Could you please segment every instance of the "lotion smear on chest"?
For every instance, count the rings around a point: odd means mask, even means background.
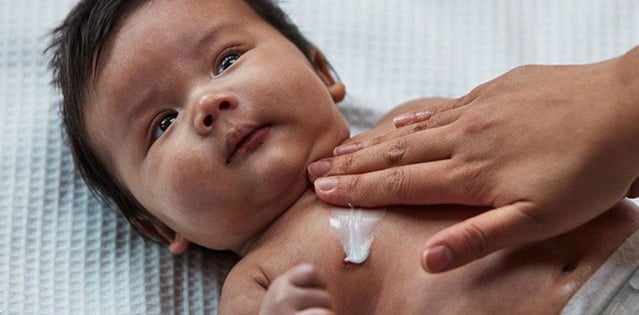
[[[336,232],[342,244],[346,256],[344,260],[356,264],[361,264],[367,260],[373,240],[373,232],[378,222],[385,216],[386,210],[366,210],[351,208],[349,209],[335,209],[331,211],[330,224],[331,228]]]

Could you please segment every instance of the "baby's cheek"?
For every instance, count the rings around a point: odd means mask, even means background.
[[[205,159],[199,158],[199,155],[191,153],[172,156],[167,162],[168,166],[163,167],[164,172],[159,178],[160,185],[159,188],[162,192],[163,198],[175,209],[180,209],[183,211],[196,212],[206,206],[210,206],[217,201],[216,196],[220,194],[216,191],[215,181],[217,175],[211,167],[213,163]]]

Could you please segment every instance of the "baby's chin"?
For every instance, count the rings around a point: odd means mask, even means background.
[[[339,120],[334,127],[336,131],[327,135],[323,140],[318,143],[312,151],[307,161],[307,167],[313,162],[326,158],[332,157],[335,147],[339,146],[345,141],[350,138],[350,130],[348,126],[341,116],[338,116]]]

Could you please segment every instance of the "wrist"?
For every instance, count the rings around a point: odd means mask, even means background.
[[[632,49],[615,60],[614,73],[615,80],[614,84],[618,85],[619,89],[617,90],[618,94],[616,106],[619,109],[618,114],[620,125],[626,128],[621,132],[626,135],[626,145],[634,157],[634,173],[639,177],[639,46]]]
[[[639,45],[618,58],[616,69],[616,75],[618,82],[623,90],[623,96],[626,101],[624,102],[626,106],[631,106],[634,108],[639,108]],[[639,122],[639,117],[637,117],[636,121]]]

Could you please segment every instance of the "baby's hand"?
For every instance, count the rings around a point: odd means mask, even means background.
[[[315,267],[309,264],[302,264],[291,269],[284,274],[276,278],[269,287],[264,298],[259,314],[264,315],[273,314],[284,315],[288,314],[311,315],[330,315],[334,314],[331,310],[331,301],[326,288],[326,281],[320,276]]]

